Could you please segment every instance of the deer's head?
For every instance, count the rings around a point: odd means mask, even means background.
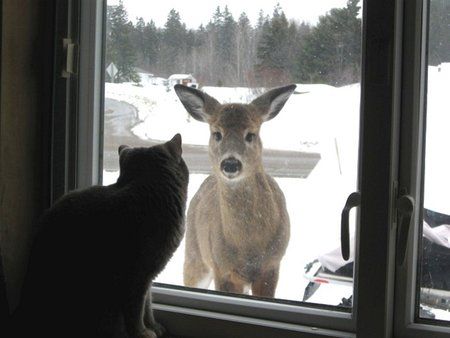
[[[209,153],[214,172],[218,177],[228,180],[234,180],[251,175],[262,170],[262,143],[259,135],[261,124],[275,117],[283,107],[287,100],[297,87],[292,85],[272,89],[255,99],[249,104],[221,104],[213,97],[199,90],[182,85],[175,85],[175,90],[182,103],[190,115],[197,120],[208,123],[210,127]]]

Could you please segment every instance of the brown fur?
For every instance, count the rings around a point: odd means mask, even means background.
[[[259,135],[260,127],[262,123],[276,116],[296,87],[292,85],[274,89],[262,95],[249,104],[219,104],[215,99],[200,91],[182,86],[176,86],[175,89],[183,104],[193,117],[210,125],[211,135],[209,146],[209,153],[214,173],[205,180],[191,201],[187,217],[186,246],[184,269],[184,282],[187,287],[207,287],[213,277],[216,289],[220,291],[243,293],[246,287],[250,285],[253,296],[274,297],[279,271],[280,262],[285,252],[290,237],[290,225],[284,196],[274,179],[265,173],[262,162],[262,145]],[[224,171],[223,162],[230,158],[237,159],[242,165],[237,174]],[[246,139],[249,133],[255,134],[251,141]],[[218,131],[221,135],[220,141],[215,137]]]

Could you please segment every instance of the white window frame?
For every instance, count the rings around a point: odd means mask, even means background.
[[[79,107],[78,128],[78,142],[77,153],[78,159],[77,188],[83,188],[101,182],[102,164],[102,159],[103,112],[104,92],[102,89],[104,81],[104,63],[103,56],[104,42],[103,37],[105,17],[106,15],[105,11],[106,1],[80,0],[80,12],[81,22],[80,26],[79,65],[79,99],[78,103]]]
[[[332,307],[261,301],[242,297],[234,297],[208,292],[197,292],[187,289],[157,286],[153,288],[154,306],[157,316],[174,334],[201,337],[361,337],[367,338],[400,337],[443,337],[450,332],[448,328],[414,323],[411,312],[400,309],[410,309],[412,284],[406,281],[415,274],[414,260],[417,254],[417,228],[419,213],[415,214],[415,230],[410,232],[406,268],[400,271],[395,282],[396,216],[397,184],[416,194],[420,201],[420,192],[416,186],[421,173],[421,160],[418,155],[421,150],[422,127],[416,124],[422,115],[424,68],[422,39],[423,27],[419,24],[418,11],[422,11],[427,0],[363,0],[363,29],[361,97],[361,109],[360,172],[364,173],[359,182],[362,200],[358,217],[357,238],[353,313],[336,311]],[[98,183],[101,177],[101,168],[103,89],[102,55],[106,0],[71,0],[80,3],[79,91],[76,152],[77,156],[77,187],[83,187]],[[410,148],[408,156],[400,147],[413,129],[417,129],[410,136],[419,140],[416,146]],[[409,58],[410,48],[415,52],[412,64]]]

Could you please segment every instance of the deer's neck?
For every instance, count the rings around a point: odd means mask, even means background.
[[[262,173],[244,178],[236,182],[229,182],[223,181],[219,182],[219,195],[221,210],[221,215],[224,233],[227,237],[246,236],[251,235],[258,231],[264,230],[265,232],[269,231],[276,224],[273,220],[279,217],[279,212],[274,193],[271,186],[268,181],[266,174]]]

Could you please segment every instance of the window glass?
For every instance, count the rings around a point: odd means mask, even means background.
[[[448,194],[450,190],[450,160],[446,153],[450,146],[450,140],[448,130],[450,126],[449,112],[450,102],[448,91],[450,83],[450,2],[446,0],[430,0],[430,7],[428,53],[428,65],[426,135],[424,195],[423,225],[421,243],[421,256],[418,282],[420,290],[419,316],[423,318],[450,321],[450,205],[448,201]]]
[[[147,146],[170,139],[176,133],[181,133],[183,140],[183,156],[190,170],[188,210],[187,236],[155,282],[295,301],[302,301],[350,308],[352,304],[355,216],[350,214],[351,253],[349,262],[342,261],[340,250],[341,213],[348,196],[357,189],[360,109],[361,5],[358,0],[301,1],[297,0],[222,1],[164,1],[155,6],[152,2],[107,0],[105,87],[103,185],[114,183],[118,175],[118,145]],[[186,95],[183,105],[173,86],[177,84],[202,91],[217,100],[217,104],[238,103],[254,103],[252,113],[246,113],[248,106],[230,105],[223,107],[236,120],[210,119],[210,125],[189,114],[185,108],[197,94],[193,90],[180,90]],[[256,99],[272,88],[284,86],[295,84],[263,100]],[[213,183],[204,183],[209,175],[214,175]],[[259,137],[264,147],[259,150]]]

